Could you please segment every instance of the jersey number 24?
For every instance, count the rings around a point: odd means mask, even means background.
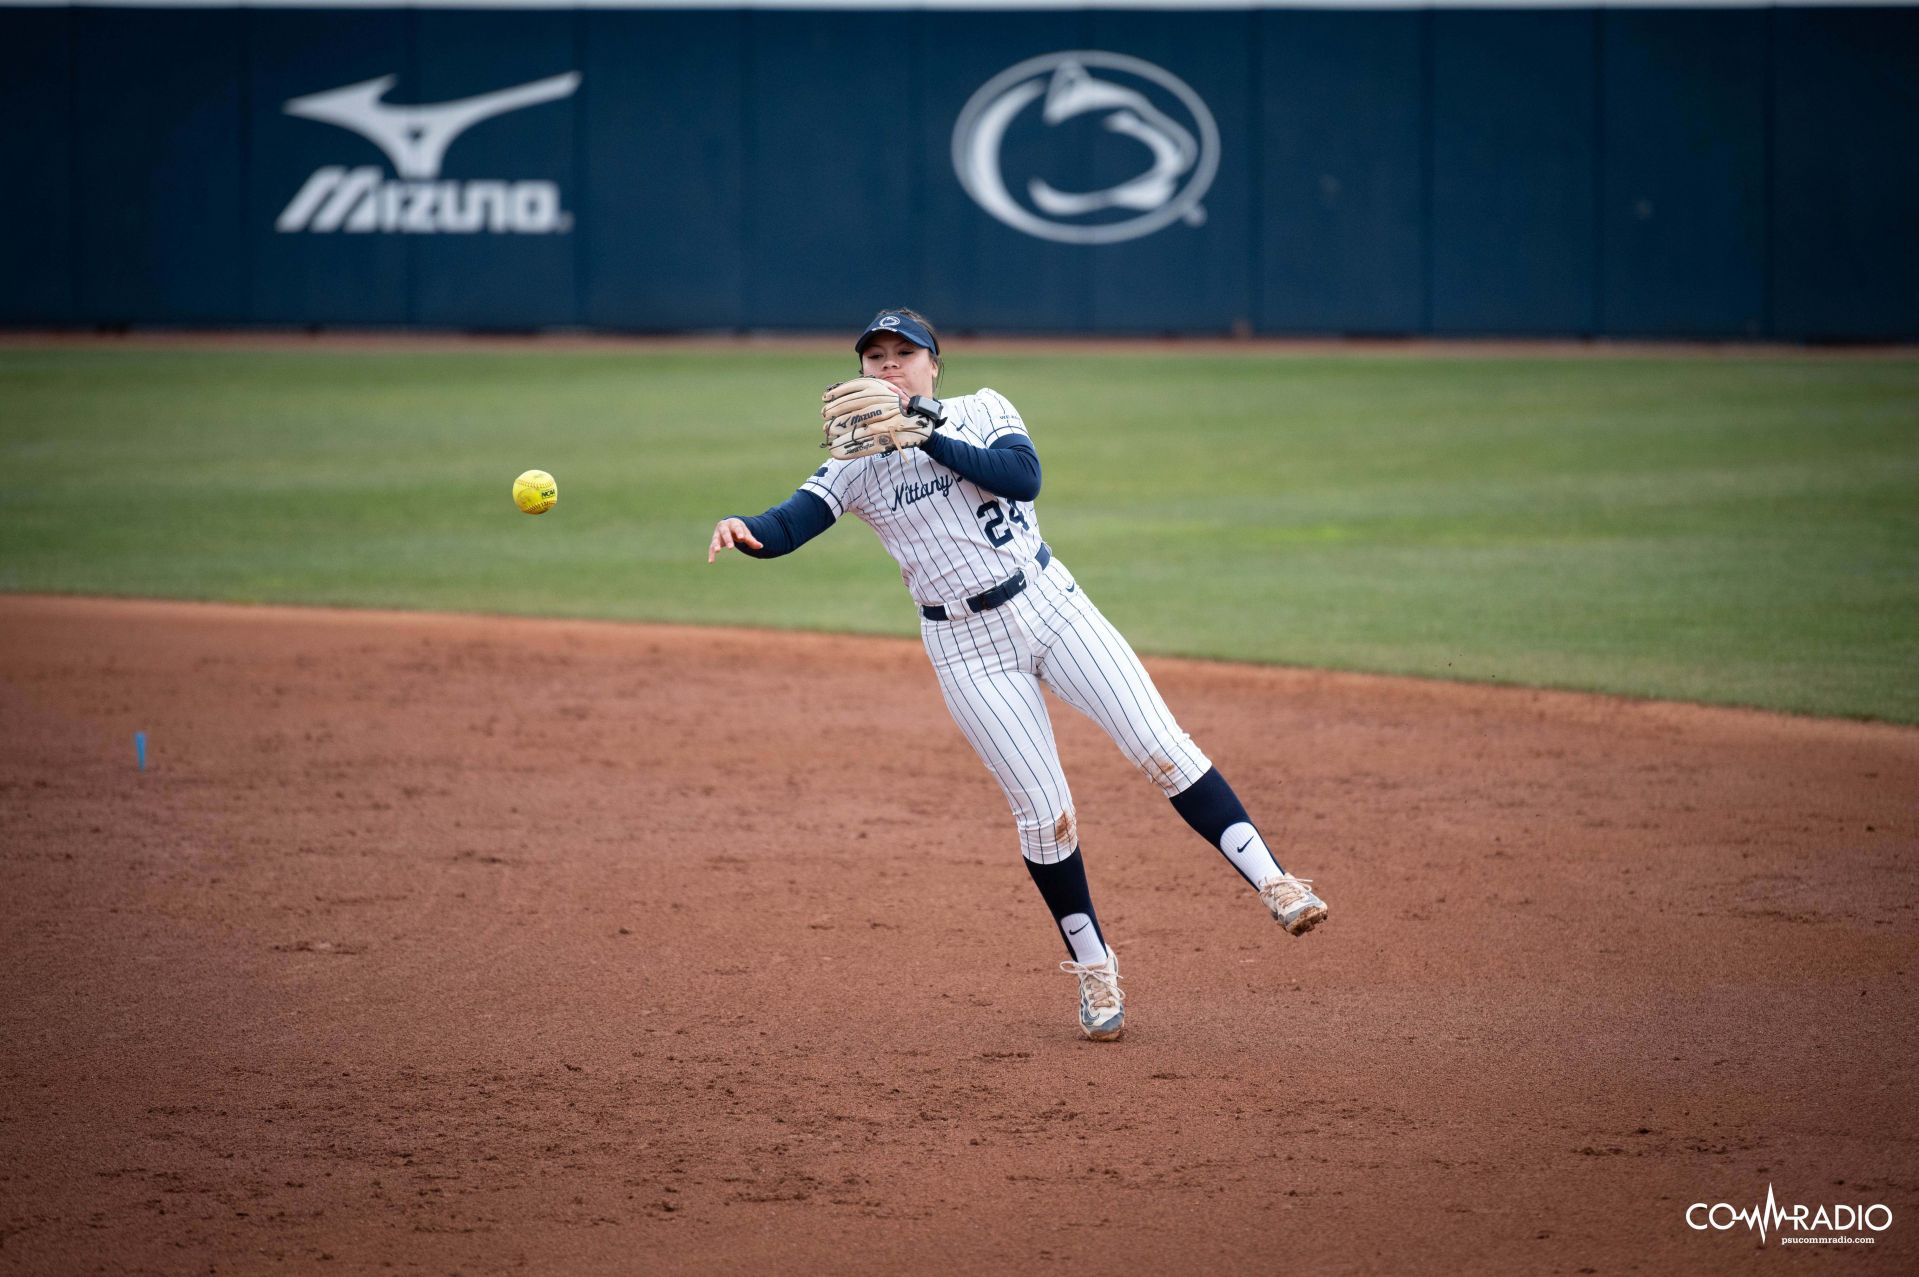
[[[1003,514],[1000,504],[997,500],[990,500],[977,507],[976,514],[983,522],[982,529],[990,543],[997,547],[1003,547],[1013,539],[1014,533],[1002,525],[1007,519],[1025,530],[1029,525],[1017,502],[1011,502]]]

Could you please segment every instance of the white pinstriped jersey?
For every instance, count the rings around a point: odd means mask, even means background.
[[[1035,557],[1041,545],[1037,514],[1030,503],[1011,501],[980,488],[916,448],[849,461],[830,461],[800,486],[824,500],[835,520],[849,512],[869,524],[900,567],[905,587],[917,604],[949,604],[977,595],[1003,582]],[[1007,399],[987,387],[972,394],[943,400],[947,418],[938,431],[978,447],[987,447],[1009,435],[1027,435],[1021,416]]]

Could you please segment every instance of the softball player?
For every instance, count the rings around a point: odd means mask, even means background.
[[[1041,692],[1042,685],[1096,721],[1193,829],[1226,856],[1288,933],[1302,935],[1327,918],[1328,907],[1304,880],[1283,871],[1231,787],[1176,722],[1135,654],[1041,538],[1035,501],[1041,488],[1040,460],[1022,418],[1011,403],[992,389],[941,401],[933,398],[942,365],[934,326],[911,309],[891,309],[877,315],[855,341],[862,374],[891,384],[906,411],[921,420],[919,445],[822,465],[789,499],[757,516],[722,518],[710,538],[709,561],[729,547],[760,559],[787,555],[849,513],[871,526],[900,567],[904,583],[920,612],[923,640],[953,719],[1001,786],[1014,813],[1023,861],[1055,920],[1070,956],[1060,967],[1078,978],[1080,1029],[1094,1040],[1116,1040],[1124,1029],[1124,1010],[1116,955],[1101,931],[1087,885],[1077,817]]]

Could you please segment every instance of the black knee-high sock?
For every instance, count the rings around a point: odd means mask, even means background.
[[[1254,886],[1281,870],[1237,795],[1215,767],[1186,789],[1170,799],[1173,806],[1191,828],[1224,854],[1230,863]]]
[[[1041,864],[1026,859],[1026,868],[1053,916],[1074,961],[1099,962],[1104,960],[1107,951],[1091,900],[1081,852],[1076,850],[1072,855],[1057,863]]]

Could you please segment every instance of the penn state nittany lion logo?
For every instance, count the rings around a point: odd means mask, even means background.
[[[954,168],[965,190],[988,213],[1010,226],[1036,236],[1065,243],[1109,244],[1146,236],[1178,220],[1198,226],[1206,217],[1201,202],[1217,171],[1220,151],[1217,123],[1201,98],[1184,82],[1154,63],[1115,53],[1087,50],[1055,53],[1028,59],[993,77],[969,98],[956,121],[952,144]],[[1090,166],[1105,173],[1117,162],[1136,165],[1104,187],[1085,191],[1064,191],[1039,174],[1027,176],[1021,200],[1009,185],[1005,170],[1008,132],[1034,124],[1067,139],[1066,129],[1077,120],[1138,144]],[[1036,121],[1022,118],[1037,104]]]

